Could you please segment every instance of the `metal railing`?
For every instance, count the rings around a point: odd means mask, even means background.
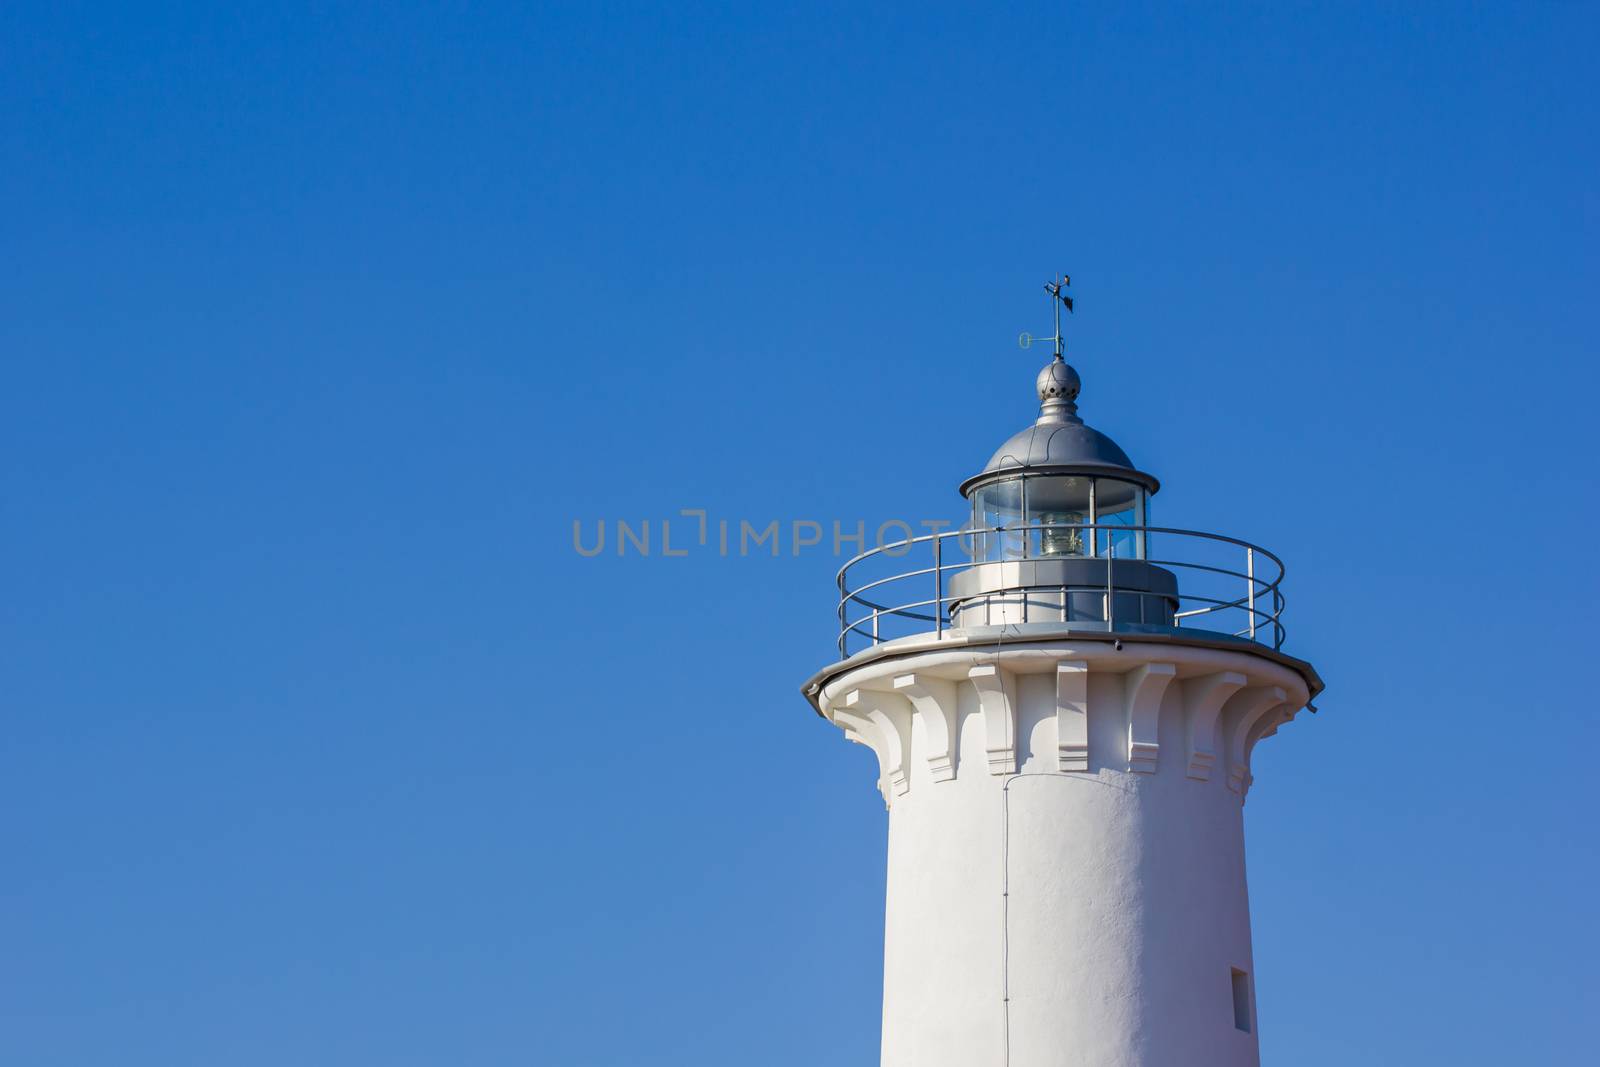
[[[1268,549],[1223,535],[1167,527],[1055,523],[964,529],[908,538],[871,549],[852,558],[837,572],[840,657],[898,638],[929,633],[939,636],[958,626],[951,619],[986,598],[1010,596],[1006,624],[1026,623],[1034,594],[1060,592],[1062,624],[1071,630],[1151,628],[1149,614],[1158,615],[1159,627],[1243,639],[1280,650],[1286,635],[1282,620],[1284,563]],[[951,581],[957,574],[973,574],[968,584],[980,584],[985,569],[1062,559],[1105,562],[1100,617],[1067,622],[1069,599],[1091,591],[1087,585],[1010,584],[1003,578],[978,591],[951,595]],[[1067,555],[1040,552],[1046,530],[1057,537],[1064,531],[1081,531],[1089,554]],[[1126,578],[1150,572],[1132,565],[1141,563],[1168,570],[1177,581],[1176,591],[1130,586]],[[1139,557],[1117,553],[1116,539],[1125,535],[1145,550]],[[1139,606],[1136,613],[1118,609],[1131,601]],[[1158,600],[1158,611],[1146,611],[1149,600]]]

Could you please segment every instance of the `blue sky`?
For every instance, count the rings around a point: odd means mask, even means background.
[[[1247,815],[1262,1047],[1269,1064],[1582,1064],[1598,995],[1592,655],[1596,351],[1596,6],[1566,4],[936,7],[633,5],[8,5],[0,15],[0,332],[5,561],[0,772],[0,1061],[54,1065],[867,1063],[876,1061],[885,829],[871,755],[813,717],[796,686],[830,657],[832,557],[578,558],[572,520],[658,520],[690,506],[735,519],[955,517],[955,486],[1031,416],[1038,351],[1018,352],[1015,333],[1049,329],[1040,281],[1071,270],[1083,413],[1164,481],[1157,518],[1268,544],[1288,561],[1290,651],[1314,660],[1330,685],[1320,709],[1263,747]]]

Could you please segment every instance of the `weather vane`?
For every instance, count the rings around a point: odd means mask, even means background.
[[[1053,341],[1055,359],[1062,359],[1064,352],[1064,339],[1061,326],[1061,309],[1063,305],[1070,314],[1074,310],[1073,298],[1064,291],[1070,284],[1070,276],[1063,273],[1053,281],[1045,283],[1044,290],[1050,294],[1054,315],[1054,336],[1048,340]],[[1021,348],[1028,349],[1036,338],[1025,332],[1019,335],[1018,342]]]

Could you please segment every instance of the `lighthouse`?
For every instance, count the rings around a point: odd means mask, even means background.
[[[1158,524],[1151,513],[1161,483],[1079,415],[1080,374],[1065,361],[1059,312],[1072,309],[1064,278],[1048,286],[1056,313],[1055,354],[1035,378],[1039,414],[958,487],[971,515],[963,527],[880,546],[849,561],[837,574],[837,658],[802,685],[817,714],[877,756],[878,788],[889,811],[881,1062],[886,1067],[1243,1067],[1260,1063],[1242,819],[1256,747],[1307,708],[1323,687],[1312,665],[1286,652],[1284,566],[1273,552],[1232,535]]]

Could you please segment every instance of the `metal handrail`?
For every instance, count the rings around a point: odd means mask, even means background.
[[[863,551],[846,562],[837,573],[839,635],[837,644],[841,656],[848,657],[850,635],[865,637],[873,646],[888,640],[880,630],[884,619],[933,624],[932,632],[942,638],[950,624],[950,606],[973,598],[948,595],[947,573],[971,571],[990,566],[1039,560],[1106,559],[1105,598],[1106,628],[1115,629],[1115,599],[1136,596],[1142,606],[1150,596],[1173,603],[1175,609],[1188,604],[1201,606],[1172,612],[1173,627],[1239,637],[1281,649],[1286,632],[1281,619],[1286,603],[1281,586],[1286,569],[1282,560],[1268,549],[1230,536],[1178,528],[1095,523],[1030,523],[989,527],[970,527],[905,538]],[[1109,542],[1105,554],[1099,551],[1099,533],[1137,535],[1143,547],[1153,533],[1178,541],[1200,541],[1244,550],[1243,571],[1196,560],[1145,557],[1137,562],[1245,583],[1242,595],[1213,596],[1198,591],[1170,593],[1116,586],[1114,578],[1116,557],[1114,544]],[[933,564],[872,578],[852,590],[849,579],[866,561],[897,559],[924,545],[932,548]],[[1083,556],[1030,555],[1032,531],[1081,531],[1091,550]],[[964,541],[997,534],[1020,538],[1020,554],[997,559],[977,559],[977,545],[965,546]],[[883,594],[890,586],[932,576],[935,595],[890,605]],[[1212,630],[1183,622],[1227,612],[1243,613],[1243,628]],[[960,548],[960,562],[945,563],[944,542],[954,538]],[[852,604],[867,613],[852,621]],[[1064,607],[1066,594],[1076,587],[1062,586]],[[1026,620],[1028,597],[1021,606]],[[1261,563],[1271,564],[1263,576]],[[1029,586],[1049,591],[1053,586]]]
[[[1189,601],[1212,605],[1209,607],[1174,613],[1174,618],[1189,618],[1233,608],[1240,608],[1250,617],[1275,626],[1286,631],[1277,615],[1245,607],[1245,597],[1229,601],[1197,594],[1170,594],[1164,592],[1113,587],[1115,595],[1168,600]],[[876,608],[870,614],[845,625],[845,631],[861,633],[860,627],[876,618],[895,617],[912,619],[918,621],[935,622],[941,620],[930,614],[920,614],[911,609],[926,607],[936,603],[936,597]],[[1037,586],[1029,588],[1047,591],[1067,587]],[[945,597],[946,601],[963,599],[958,597]],[[1236,636],[1247,631],[1228,631]],[[1013,592],[1018,590],[998,590],[995,592]]]

